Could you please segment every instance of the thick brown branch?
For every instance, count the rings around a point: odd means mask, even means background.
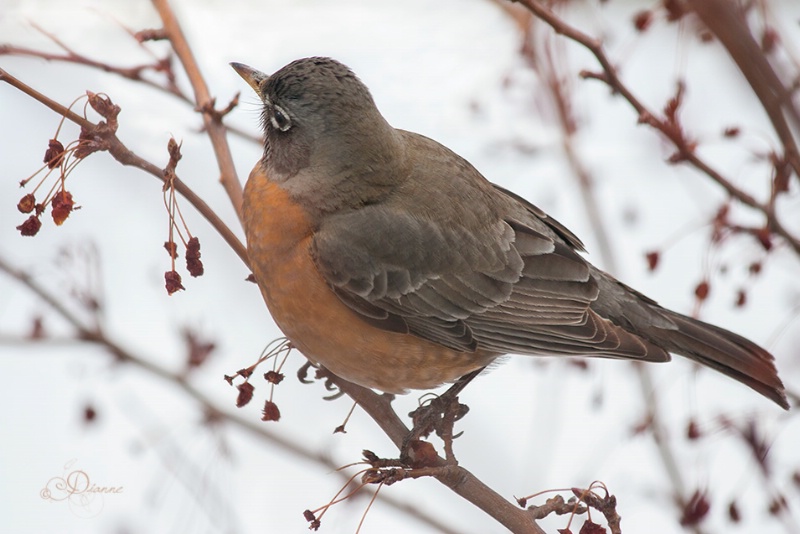
[[[432,474],[437,480],[468,501],[481,509],[514,533],[528,533],[543,534],[544,532],[532,519],[526,511],[513,504],[486,485],[465,468],[453,465],[447,466],[433,468]],[[379,394],[335,376],[334,380],[338,387],[356,401],[375,421],[400,450],[409,430],[391,407],[390,397]],[[440,457],[441,463],[446,464],[445,459]]]

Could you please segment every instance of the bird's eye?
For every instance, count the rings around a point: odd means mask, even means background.
[[[284,132],[289,130],[292,126],[291,121],[288,114],[279,106],[273,104],[273,110],[271,115],[270,120],[273,126],[277,129]]]

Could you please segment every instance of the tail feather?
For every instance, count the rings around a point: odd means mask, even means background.
[[[773,357],[769,352],[743,337],[721,328],[661,308],[661,312],[677,325],[677,330],[654,328],[648,332],[653,340],[671,352],[682,355],[720,372],[748,386],[776,403],[785,409],[789,408],[783,384],[778,376]]]

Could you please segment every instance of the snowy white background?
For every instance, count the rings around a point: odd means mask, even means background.
[[[0,522],[5,533],[61,532],[302,532],[307,528],[301,511],[323,505],[339,490],[342,478],[318,465],[296,459],[233,427],[209,430],[195,404],[170,384],[114,362],[98,347],[65,343],[25,345],[12,340],[29,329],[32,316],[44,314],[47,333],[63,337],[71,330],[23,287],[0,274]],[[521,63],[517,29],[496,5],[484,0],[376,1],[174,1],[174,6],[212,92],[222,104],[241,90],[242,103],[227,120],[256,134],[260,104],[227,63],[236,60],[270,72],[298,57],[327,54],[348,64],[371,89],[377,103],[391,124],[435,138],[473,162],[488,178],[530,199],[576,232],[593,252],[597,245],[561,147],[561,133],[539,79]],[[187,324],[219,345],[211,360],[191,377],[196,385],[231,412],[236,392],[221,377],[251,363],[266,343],[279,335],[241,262],[186,202],[183,211],[202,243],[206,275],[198,280],[184,276],[186,291],[167,298],[163,286],[167,221],[158,181],[138,170],[122,167],[105,154],[91,155],[69,178],[68,186],[81,208],[59,229],[47,221],[36,238],[22,238],[14,228],[24,219],[14,207],[22,193],[16,184],[39,166],[59,118],[20,92],[0,83],[0,254],[64,298],[87,277],[80,263],[65,264],[58,251],[95,247],[100,257],[100,275],[91,282],[103,290],[105,331],[133,351],[174,371],[182,368],[184,349],[177,331]],[[592,172],[605,221],[612,233],[619,277],[672,309],[691,313],[694,285],[710,272],[713,290],[701,316],[753,339],[775,352],[783,380],[795,390],[800,382],[800,323],[789,321],[800,304],[797,257],[780,253],[771,255],[760,278],[749,279],[746,266],[764,255],[756,243],[744,237],[708,254],[708,221],[724,197],[718,188],[689,168],[662,163],[671,152],[655,133],[637,124],[633,111],[597,81],[579,81],[577,71],[597,68],[584,49],[566,45],[580,128],[575,142],[579,155]],[[626,363],[600,361],[583,373],[562,362],[515,357],[469,386],[462,398],[471,408],[455,451],[462,464],[505,497],[604,481],[617,496],[624,532],[680,532],[663,467],[648,436],[631,436],[643,403],[636,376]],[[701,141],[701,154],[742,187],[765,199],[769,169],[752,155],[776,145],[771,127],[734,67],[717,47],[700,44],[690,33],[676,45],[674,28],[660,18],[645,36],[635,34],[630,16],[649,3],[613,2],[606,6],[587,1],[570,19],[594,36],[606,36],[610,56],[624,65],[623,77],[650,107],[660,111],[681,75],[690,82],[683,117],[688,130]],[[777,483],[797,509],[799,499],[786,474],[800,468],[800,424],[743,386],[707,371],[697,373],[683,360],[650,368],[688,490],[709,488],[713,502],[708,531],[785,532],[794,527],[768,516],[761,477],[740,442],[720,432],[692,445],[682,437],[689,413],[711,428],[718,413],[757,414],[771,432]],[[27,58],[0,56],[0,67],[66,105],[87,89],[107,93],[121,108],[119,137],[137,154],[163,167],[170,134],[184,143],[177,173],[242,235],[218,178],[208,139],[197,131],[201,119],[186,105],[168,95],[92,69]],[[33,21],[82,53],[114,64],[133,65],[151,60],[114,21],[136,30],[160,25],[148,1],[0,0],[0,42],[59,51],[29,24]],[[358,409],[343,434],[330,434],[350,410],[348,401],[323,402],[321,385],[300,385],[291,375],[303,360],[294,355],[276,398],[284,418],[269,429],[331,457],[338,466],[357,461],[364,447],[389,458],[397,452]],[[457,532],[500,532],[500,526],[431,479],[403,482],[382,491],[435,515]],[[40,500],[39,491],[73,459],[98,485],[124,486],[123,494],[106,496],[101,512],[88,519],[65,504]],[[378,501],[367,516],[362,532],[435,532]],[[367,501],[359,499],[335,506],[323,519],[322,533],[354,532]],[[799,4],[789,1],[773,4],[783,36],[798,43]],[[259,146],[230,137],[239,174],[243,180],[259,156]],[[786,223],[800,232],[797,182],[782,208]],[[237,413],[258,422],[266,388],[260,387],[251,405]],[[656,272],[647,273],[644,252],[669,245]],[[726,522],[725,507],[735,497],[746,520],[739,526]],[[748,286],[748,306],[734,310],[735,289]],[[742,140],[723,140],[721,131],[732,124],[742,127]],[[81,414],[88,403],[99,411],[96,424],[84,425]],[[397,400],[401,415],[414,407],[417,394]],[[550,531],[566,526],[564,517],[542,523]],[[75,139],[77,128],[66,124],[60,139]]]

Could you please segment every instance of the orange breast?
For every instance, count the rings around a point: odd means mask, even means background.
[[[284,333],[303,354],[342,377],[365,386],[396,393],[409,389],[428,389],[453,380],[490,362],[494,355],[457,352],[412,335],[385,331],[368,324],[336,297],[317,269],[310,254],[310,245],[313,238],[313,227],[306,211],[291,199],[283,187],[267,179],[258,164],[251,174],[244,190],[244,222],[252,268],[273,318]]]

